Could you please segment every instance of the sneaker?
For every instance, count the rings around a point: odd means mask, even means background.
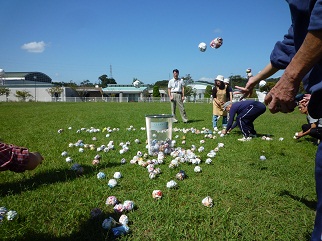
[[[251,137],[247,137],[243,136],[245,137],[238,139],[238,141],[249,141],[253,138]]]

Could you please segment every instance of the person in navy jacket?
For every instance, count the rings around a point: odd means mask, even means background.
[[[237,125],[243,134],[244,139],[249,138],[256,136],[256,131],[255,131],[253,122],[261,115],[266,111],[266,106],[262,103],[257,101],[251,100],[244,100],[246,101],[234,102],[234,103],[229,101],[224,104],[223,107],[229,114],[230,118],[226,129],[221,133],[228,134],[233,129],[234,129]]]

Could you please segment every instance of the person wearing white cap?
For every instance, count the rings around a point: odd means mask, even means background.
[[[223,128],[226,128],[227,122],[227,113],[222,109],[222,105],[229,99],[229,93],[224,83],[224,76],[220,75],[218,75],[215,79],[215,86],[214,86],[212,91],[213,103],[213,118],[212,123],[213,121],[213,127],[214,131],[218,131],[217,122],[221,115],[223,117],[222,124]]]

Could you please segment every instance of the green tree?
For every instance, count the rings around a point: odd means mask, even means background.
[[[207,85],[206,90],[205,88],[204,98],[210,98],[211,94],[212,96],[212,91],[213,87],[211,85]]]
[[[17,90],[15,96],[21,101],[26,101],[27,98],[33,97],[30,93],[30,92],[25,90],[21,91]]]
[[[160,97],[159,86],[155,85],[153,88],[153,92],[152,96],[155,97]]]
[[[103,88],[107,87],[108,84],[117,84],[114,78],[107,78],[109,77],[105,74],[103,75],[102,75],[98,78],[101,82],[100,86]]]
[[[186,85],[193,84],[194,82],[194,81],[190,75],[191,74],[187,74],[184,78],[183,76],[182,78],[184,81]]]
[[[194,95],[195,91],[191,86],[185,86],[184,89],[184,93],[185,97],[189,97],[193,95]]]
[[[8,102],[8,97],[10,94],[10,89],[8,88],[0,87],[0,97],[2,95],[6,95],[6,99]]]
[[[58,97],[63,92],[63,88],[60,86],[54,86],[45,90],[49,93],[51,97]]]

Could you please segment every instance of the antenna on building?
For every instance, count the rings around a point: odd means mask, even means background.
[[[112,65],[110,65],[110,78],[114,78],[112,76]]]

